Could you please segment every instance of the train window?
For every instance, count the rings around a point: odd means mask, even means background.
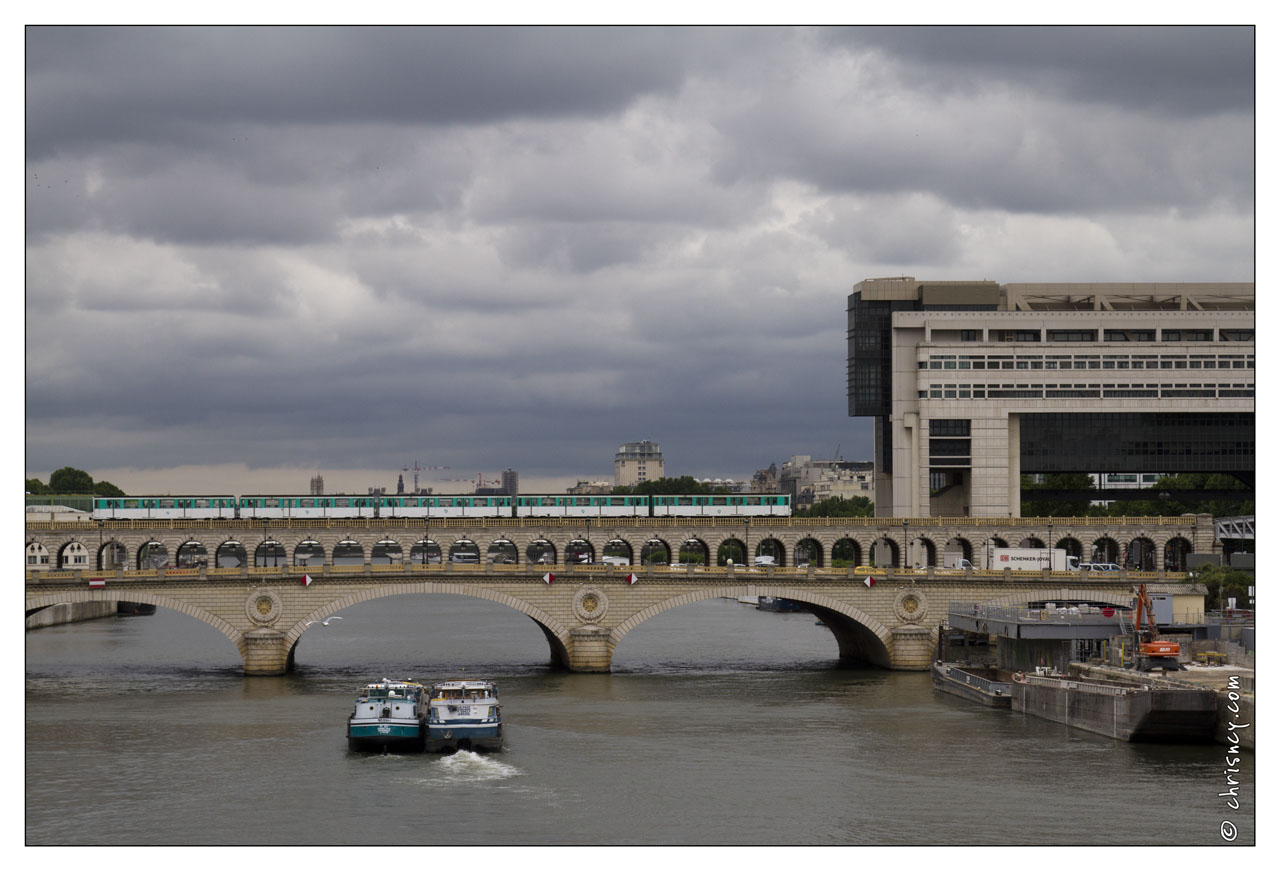
[[[334,507],[350,507],[350,498],[336,498],[334,502]]]

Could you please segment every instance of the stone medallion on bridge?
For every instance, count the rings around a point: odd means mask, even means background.
[[[916,623],[923,619],[927,613],[928,603],[923,593],[916,590],[907,590],[898,594],[894,603],[894,610],[899,619],[906,623]]]
[[[604,617],[608,609],[608,598],[602,591],[593,587],[582,587],[574,597],[573,607],[575,614],[582,620],[586,622],[597,622]]]
[[[282,601],[276,593],[268,589],[258,589],[251,592],[246,602],[246,613],[250,620],[261,626],[269,626],[275,623],[282,611]]]

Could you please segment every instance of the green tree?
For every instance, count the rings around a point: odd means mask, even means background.
[[[48,493],[48,487],[38,478],[26,479],[25,492],[32,495]]]
[[[1254,576],[1250,573],[1232,569],[1221,565],[1211,565],[1198,568],[1191,573],[1194,581],[1205,584],[1208,591],[1206,598],[1206,608],[1210,610],[1218,610],[1225,607],[1227,598],[1236,598],[1238,607],[1247,607],[1247,588],[1254,583]]]
[[[49,493],[84,494],[92,493],[94,484],[93,479],[87,472],[71,467],[64,467],[51,474],[49,484]]]
[[[124,497],[126,494],[121,489],[109,482],[104,480],[99,480],[94,483],[92,492],[95,495],[107,497]]]
[[[612,492],[616,495],[692,495],[724,494],[730,492],[725,486],[714,488],[710,485],[700,483],[694,478],[688,475],[675,478],[666,477],[641,482],[631,487],[623,485],[615,486]]]

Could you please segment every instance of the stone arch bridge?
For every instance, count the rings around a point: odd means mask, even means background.
[[[613,652],[633,628],[666,610],[717,596],[773,595],[803,602],[834,633],[841,660],[898,669],[927,669],[950,602],[1078,601],[1129,605],[1137,578],[1059,573],[963,572],[878,572],[859,577],[850,571],[709,569],[646,569],[634,573],[623,567],[578,567],[538,574],[516,567],[439,566],[409,567],[340,566],[319,568],[154,570],[102,573],[63,571],[30,573],[26,585],[27,613],[58,603],[122,600],[151,604],[185,613],[220,630],[241,654],[246,675],[279,675],[292,668],[295,648],[309,621],[321,620],[355,604],[378,598],[412,594],[448,593],[495,601],[528,615],[547,637],[552,663],[575,671],[608,672]],[[1155,576],[1143,579],[1156,591],[1190,592],[1192,584]]]
[[[638,624],[670,608],[717,596],[772,595],[804,602],[834,634],[842,659],[901,669],[926,669],[950,602],[1035,600],[1129,602],[1135,584],[1145,580],[1156,591],[1193,592],[1183,575],[1165,571],[1162,559],[1154,571],[1103,574],[953,571],[941,568],[943,552],[975,552],[990,542],[1142,542],[1159,554],[1172,548],[1209,553],[1214,545],[1211,518],[752,518],[750,522],[732,518],[458,519],[430,522],[406,519],[48,522],[27,523],[26,612],[65,602],[130,600],[178,610],[219,629],[241,653],[246,674],[282,674],[289,669],[306,624],[372,598],[419,593],[452,593],[498,602],[528,615],[547,637],[552,662],[575,671],[609,671],[613,651]],[[559,561],[576,542],[584,543],[597,563],[607,544],[636,562],[654,541],[664,546],[669,560],[691,543],[702,546],[702,566],[542,565],[529,561],[530,547],[542,542]],[[713,566],[724,544],[735,541],[749,554],[768,541],[778,567]],[[433,563],[423,542],[434,542],[443,554],[460,541],[478,550],[478,564]],[[148,567],[143,558],[157,550],[171,558],[202,553],[189,567]],[[234,541],[243,562],[220,567],[217,557]],[[278,566],[257,565],[267,546],[283,558]],[[359,555],[345,565],[334,563],[340,545]],[[887,568],[864,569],[872,554]],[[515,552],[512,561],[489,559],[490,554]]]

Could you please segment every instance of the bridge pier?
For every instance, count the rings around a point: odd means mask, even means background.
[[[904,625],[891,628],[893,649],[890,667],[896,670],[927,670],[934,658],[936,639],[934,632],[930,627],[918,625]]]
[[[574,672],[585,672],[606,673],[611,670],[612,649],[610,645],[610,631],[600,626],[586,625],[569,630],[570,642],[568,652],[568,669]]]
[[[275,629],[262,627],[245,632],[242,637],[241,651],[244,665],[244,674],[248,676],[277,676],[286,674],[292,662],[292,650],[287,647],[285,634]]]

